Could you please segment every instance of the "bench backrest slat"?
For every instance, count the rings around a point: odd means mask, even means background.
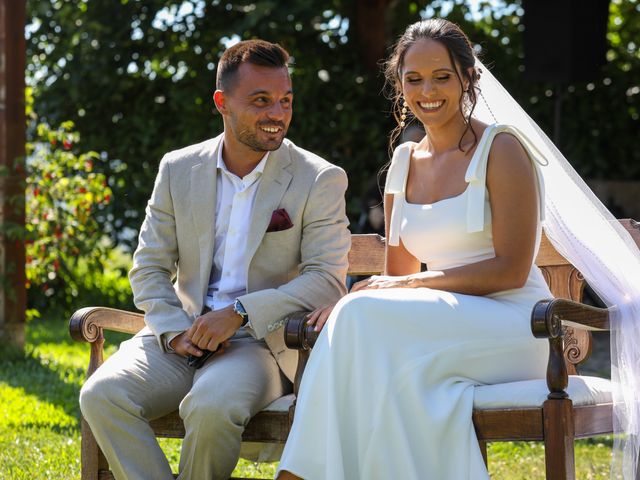
[[[365,275],[380,274],[384,269],[384,252],[385,242],[384,238],[376,234],[353,234],[351,237],[352,244],[349,254],[349,269],[348,273],[351,275]],[[541,267],[547,267],[565,265],[570,265],[570,262],[557,252],[545,235],[543,234],[539,251],[536,260],[536,264]]]

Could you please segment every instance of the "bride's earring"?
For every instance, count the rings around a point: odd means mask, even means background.
[[[401,128],[404,128],[408,110],[408,104],[405,99],[403,102],[403,106],[401,110],[401,114],[400,118],[401,120],[399,124]]]

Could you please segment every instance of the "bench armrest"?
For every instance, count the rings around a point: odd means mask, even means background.
[[[316,341],[319,333],[314,331],[313,327],[306,324],[308,312],[295,312],[285,317],[284,334],[285,345],[289,348],[298,350],[298,360],[296,372],[294,380],[294,393],[297,397],[302,376],[312,348]]]
[[[602,331],[610,329],[610,310],[590,306],[564,299],[549,299],[537,302],[532,311],[531,320],[531,328],[533,335],[537,338],[548,338],[550,348],[547,369],[547,385],[549,389],[548,399],[559,399],[568,398],[566,391],[568,384],[568,374],[564,354],[564,345],[563,338],[565,330],[561,327],[565,326],[593,331]]]
[[[316,342],[319,332],[314,331],[313,326],[308,326],[306,317],[309,312],[302,311],[293,313],[287,316],[285,320],[285,330],[284,328],[285,342],[286,346],[291,349],[306,350],[310,350]]]
[[[90,360],[87,372],[87,378],[92,375],[103,362],[104,329],[133,334],[137,333],[145,326],[143,314],[104,307],[87,307],[77,310],[71,317],[69,323],[69,331],[72,338],[80,342],[89,342],[91,346]]]
[[[554,338],[562,334],[561,326],[564,325],[592,331],[604,331],[610,329],[610,310],[605,308],[598,308],[569,300],[560,298],[539,301],[533,308],[531,319],[531,325],[532,333],[538,338]]]
[[[134,334],[141,330],[145,326],[143,314],[104,307],[88,307],[77,310],[71,317],[69,324],[70,335],[74,340],[82,342],[93,342],[102,336],[102,329]]]

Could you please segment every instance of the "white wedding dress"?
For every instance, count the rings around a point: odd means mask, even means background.
[[[312,352],[304,374],[298,398],[294,423],[279,466],[308,480],[356,480],[423,479],[446,480],[487,479],[488,475],[477,441],[472,420],[474,386],[545,377],[548,342],[533,338],[530,328],[531,309],[537,301],[552,296],[538,268],[533,264],[525,287],[481,297],[423,288],[369,290],[347,295],[335,307]],[[389,242],[401,240],[409,251],[433,270],[444,270],[494,257],[489,199],[485,185],[487,160],[491,142],[498,132],[507,131],[520,136],[508,126],[492,125],[483,134],[466,173],[467,188],[462,194],[430,204],[419,205],[406,202],[404,192],[412,144],[403,144],[396,149],[388,177],[386,191],[394,194],[394,209],[390,227]]]

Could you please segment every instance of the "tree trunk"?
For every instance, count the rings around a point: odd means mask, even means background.
[[[379,62],[386,57],[387,23],[387,9],[391,0],[357,0],[355,14],[355,30],[358,46],[358,50],[362,59],[362,63],[366,66],[367,70],[374,71],[379,69]]]
[[[25,91],[25,39],[24,32],[26,16],[26,0],[0,0],[0,346],[0,351],[4,351],[10,346],[24,348],[26,295],[25,284],[25,251],[23,237],[25,218],[24,200],[25,172]]]

